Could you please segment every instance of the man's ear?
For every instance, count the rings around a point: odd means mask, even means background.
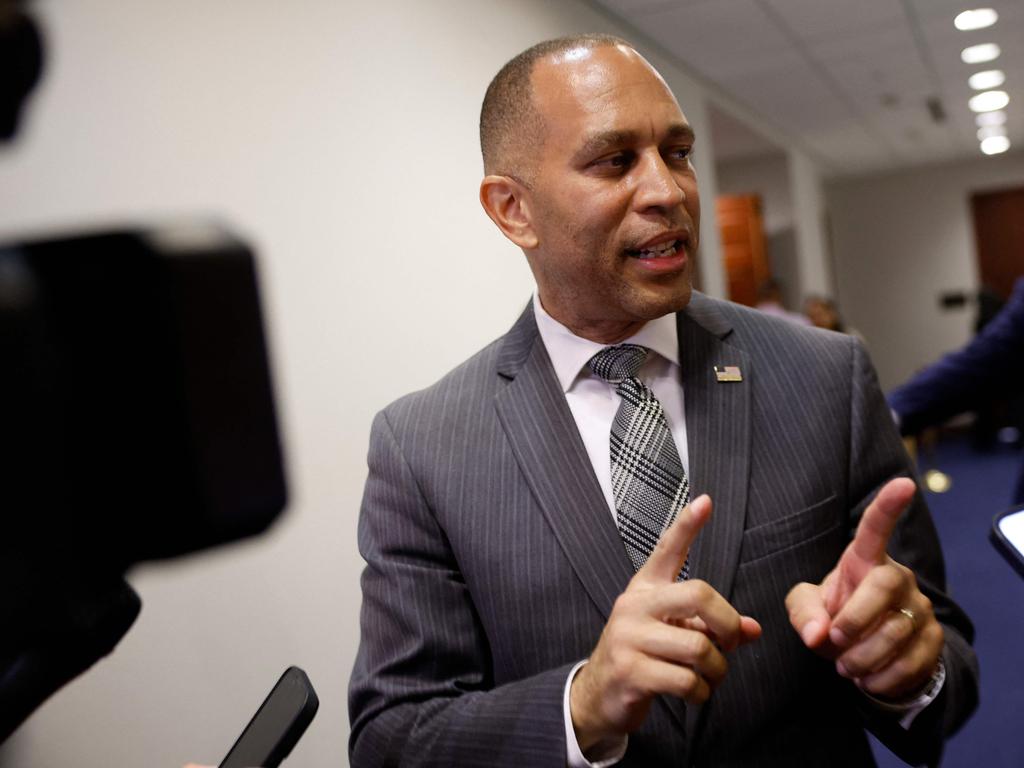
[[[480,188],[480,201],[486,213],[502,231],[507,238],[525,250],[531,250],[537,247],[539,240],[533,227],[527,189],[519,182],[511,177],[499,175],[488,175],[482,180]]]

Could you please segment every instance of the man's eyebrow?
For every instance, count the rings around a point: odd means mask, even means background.
[[[584,160],[598,156],[613,148],[634,143],[637,137],[636,132],[625,130],[608,130],[595,133],[588,137],[574,155],[577,160]]]
[[[691,126],[686,123],[678,123],[672,125],[668,132],[668,138],[677,141],[681,140],[691,143],[695,141],[695,134]]]
[[[574,154],[574,160],[583,161],[598,156],[611,149],[636,143],[638,136],[637,132],[629,130],[613,130],[599,131],[587,138],[578,150]],[[693,142],[696,137],[692,128],[688,123],[675,123],[670,126],[666,134],[666,139],[670,141],[678,141]]]

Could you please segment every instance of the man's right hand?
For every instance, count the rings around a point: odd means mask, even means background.
[[[590,658],[575,676],[570,689],[570,710],[577,741],[584,754],[597,744],[617,741],[641,726],[656,695],[674,695],[696,705],[704,702],[726,674],[727,664],[723,654],[760,637],[761,627],[752,617],[742,616],[714,589],[701,580],[676,581],[697,533],[711,515],[711,499],[703,494],[680,512],[671,526],[664,532],[654,551],[614,604],[611,615]]]

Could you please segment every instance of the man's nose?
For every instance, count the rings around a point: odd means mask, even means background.
[[[665,210],[678,206],[687,199],[685,192],[673,173],[659,153],[652,153],[646,157],[641,165],[636,196],[637,206],[642,210],[655,208]]]

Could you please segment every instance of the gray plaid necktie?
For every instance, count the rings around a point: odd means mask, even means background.
[[[661,406],[652,391],[635,376],[649,352],[645,347],[626,344],[604,348],[587,363],[594,374],[614,384],[621,401],[611,429],[610,442],[612,489],[617,513],[617,525],[628,555],[635,569],[643,566],[663,532],[689,500],[689,484]],[[688,561],[683,567],[680,578],[688,578]]]

